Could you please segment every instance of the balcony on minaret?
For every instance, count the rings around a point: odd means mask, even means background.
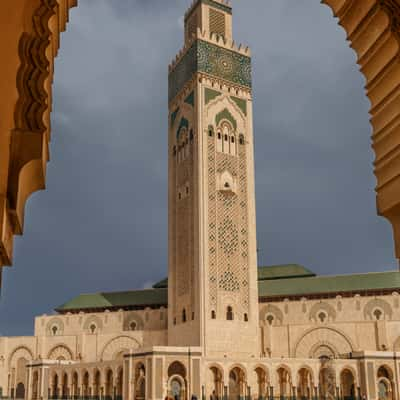
[[[185,43],[190,42],[196,35],[198,29],[200,29],[202,33],[214,34],[228,40],[232,40],[232,8],[229,2],[225,0],[195,0],[194,2],[185,15]]]

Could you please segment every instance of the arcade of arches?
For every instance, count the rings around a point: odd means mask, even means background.
[[[400,295],[400,275],[398,271],[321,278],[307,268],[297,265],[257,267],[256,247],[251,69],[250,49],[236,45],[232,37],[232,8],[223,0],[196,0],[185,15],[185,45],[169,69],[169,276],[151,289],[79,296],[59,307],[56,315],[36,317],[34,335],[30,337],[0,337],[0,391],[3,396],[31,400],[65,399],[188,400],[193,396],[198,399],[341,399],[400,400]],[[22,234],[26,201],[33,192],[44,188],[50,136],[51,91],[55,57],[59,48],[60,32],[65,30],[70,9],[78,4],[75,0],[13,0],[0,3],[0,46],[5,62],[1,64],[0,140],[0,266],[12,265],[13,236]],[[367,95],[371,102],[378,212],[393,224],[396,254],[400,259],[400,4],[398,0],[324,0],[345,30],[366,79]]]

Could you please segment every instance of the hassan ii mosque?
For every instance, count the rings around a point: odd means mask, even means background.
[[[196,0],[185,15],[185,45],[169,67],[169,128],[168,161],[169,165],[168,236],[169,243],[168,278],[154,284],[153,289],[80,295],[56,308],[56,314],[37,316],[33,337],[0,337],[0,397],[31,400],[65,399],[84,400],[163,400],[168,397],[178,400],[268,400],[272,399],[297,400],[337,399],[400,400],[400,273],[396,271],[334,276],[318,276],[302,265],[283,265],[259,267],[257,263],[252,100],[251,57],[249,48],[234,44],[232,36],[232,7],[223,0]]]

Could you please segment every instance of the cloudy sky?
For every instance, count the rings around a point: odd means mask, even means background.
[[[5,273],[0,309],[0,333],[4,335],[21,335],[33,333],[33,316],[52,312],[53,308],[81,293],[142,288],[167,275],[167,65],[183,43],[182,16],[190,0],[80,0],[80,6],[72,11],[68,32],[62,36],[62,44],[56,67],[51,152],[46,191],[34,194],[28,203],[24,237],[16,239],[14,267]],[[300,263],[323,275],[396,269],[390,224],[376,215],[368,104],[364,93],[364,79],[358,71],[355,55],[345,42],[345,35],[331,15],[330,9],[311,0],[234,0],[234,35],[237,40],[251,45],[253,52],[256,155],[256,181],[259,264]]]

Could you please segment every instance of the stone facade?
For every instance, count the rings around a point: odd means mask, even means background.
[[[384,377],[391,382],[393,399],[398,399],[400,363],[400,293],[378,296],[372,295],[328,298],[272,301],[258,304],[259,321],[258,352],[251,357],[238,357],[233,348],[242,346],[240,342],[232,343],[233,351],[222,356],[205,357],[200,347],[180,347],[168,346],[168,313],[165,307],[154,309],[148,307],[133,311],[106,311],[95,313],[86,312],[39,316],[35,320],[35,334],[31,337],[0,337],[0,386],[3,396],[17,398],[28,396],[28,386],[33,391],[32,381],[35,371],[46,377],[46,385],[37,387],[28,398],[51,397],[65,398],[72,396],[115,397],[124,395],[131,399],[140,399],[142,390],[146,398],[162,399],[172,390],[169,369],[182,368],[184,387],[188,390],[189,359],[191,366],[191,392],[209,397],[214,389],[221,398],[225,391],[232,396],[234,387],[230,373],[236,368],[243,381],[239,385],[243,396],[247,395],[248,387],[252,396],[292,396],[294,387],[298,396],[309,397],[328,393],[324,373],[329,370],[334,374],[334,396],[339,388],[339,397],[351,397],[349,387],[354,384],[354,399],[358,394],[358,389],[370,399],[378,398],[379,383]],[[230,342],[230,331],[219,332],[219,340]],[[143,388],[141,382],[153,377]],[[127,375],[124,382],[124,370]]]

